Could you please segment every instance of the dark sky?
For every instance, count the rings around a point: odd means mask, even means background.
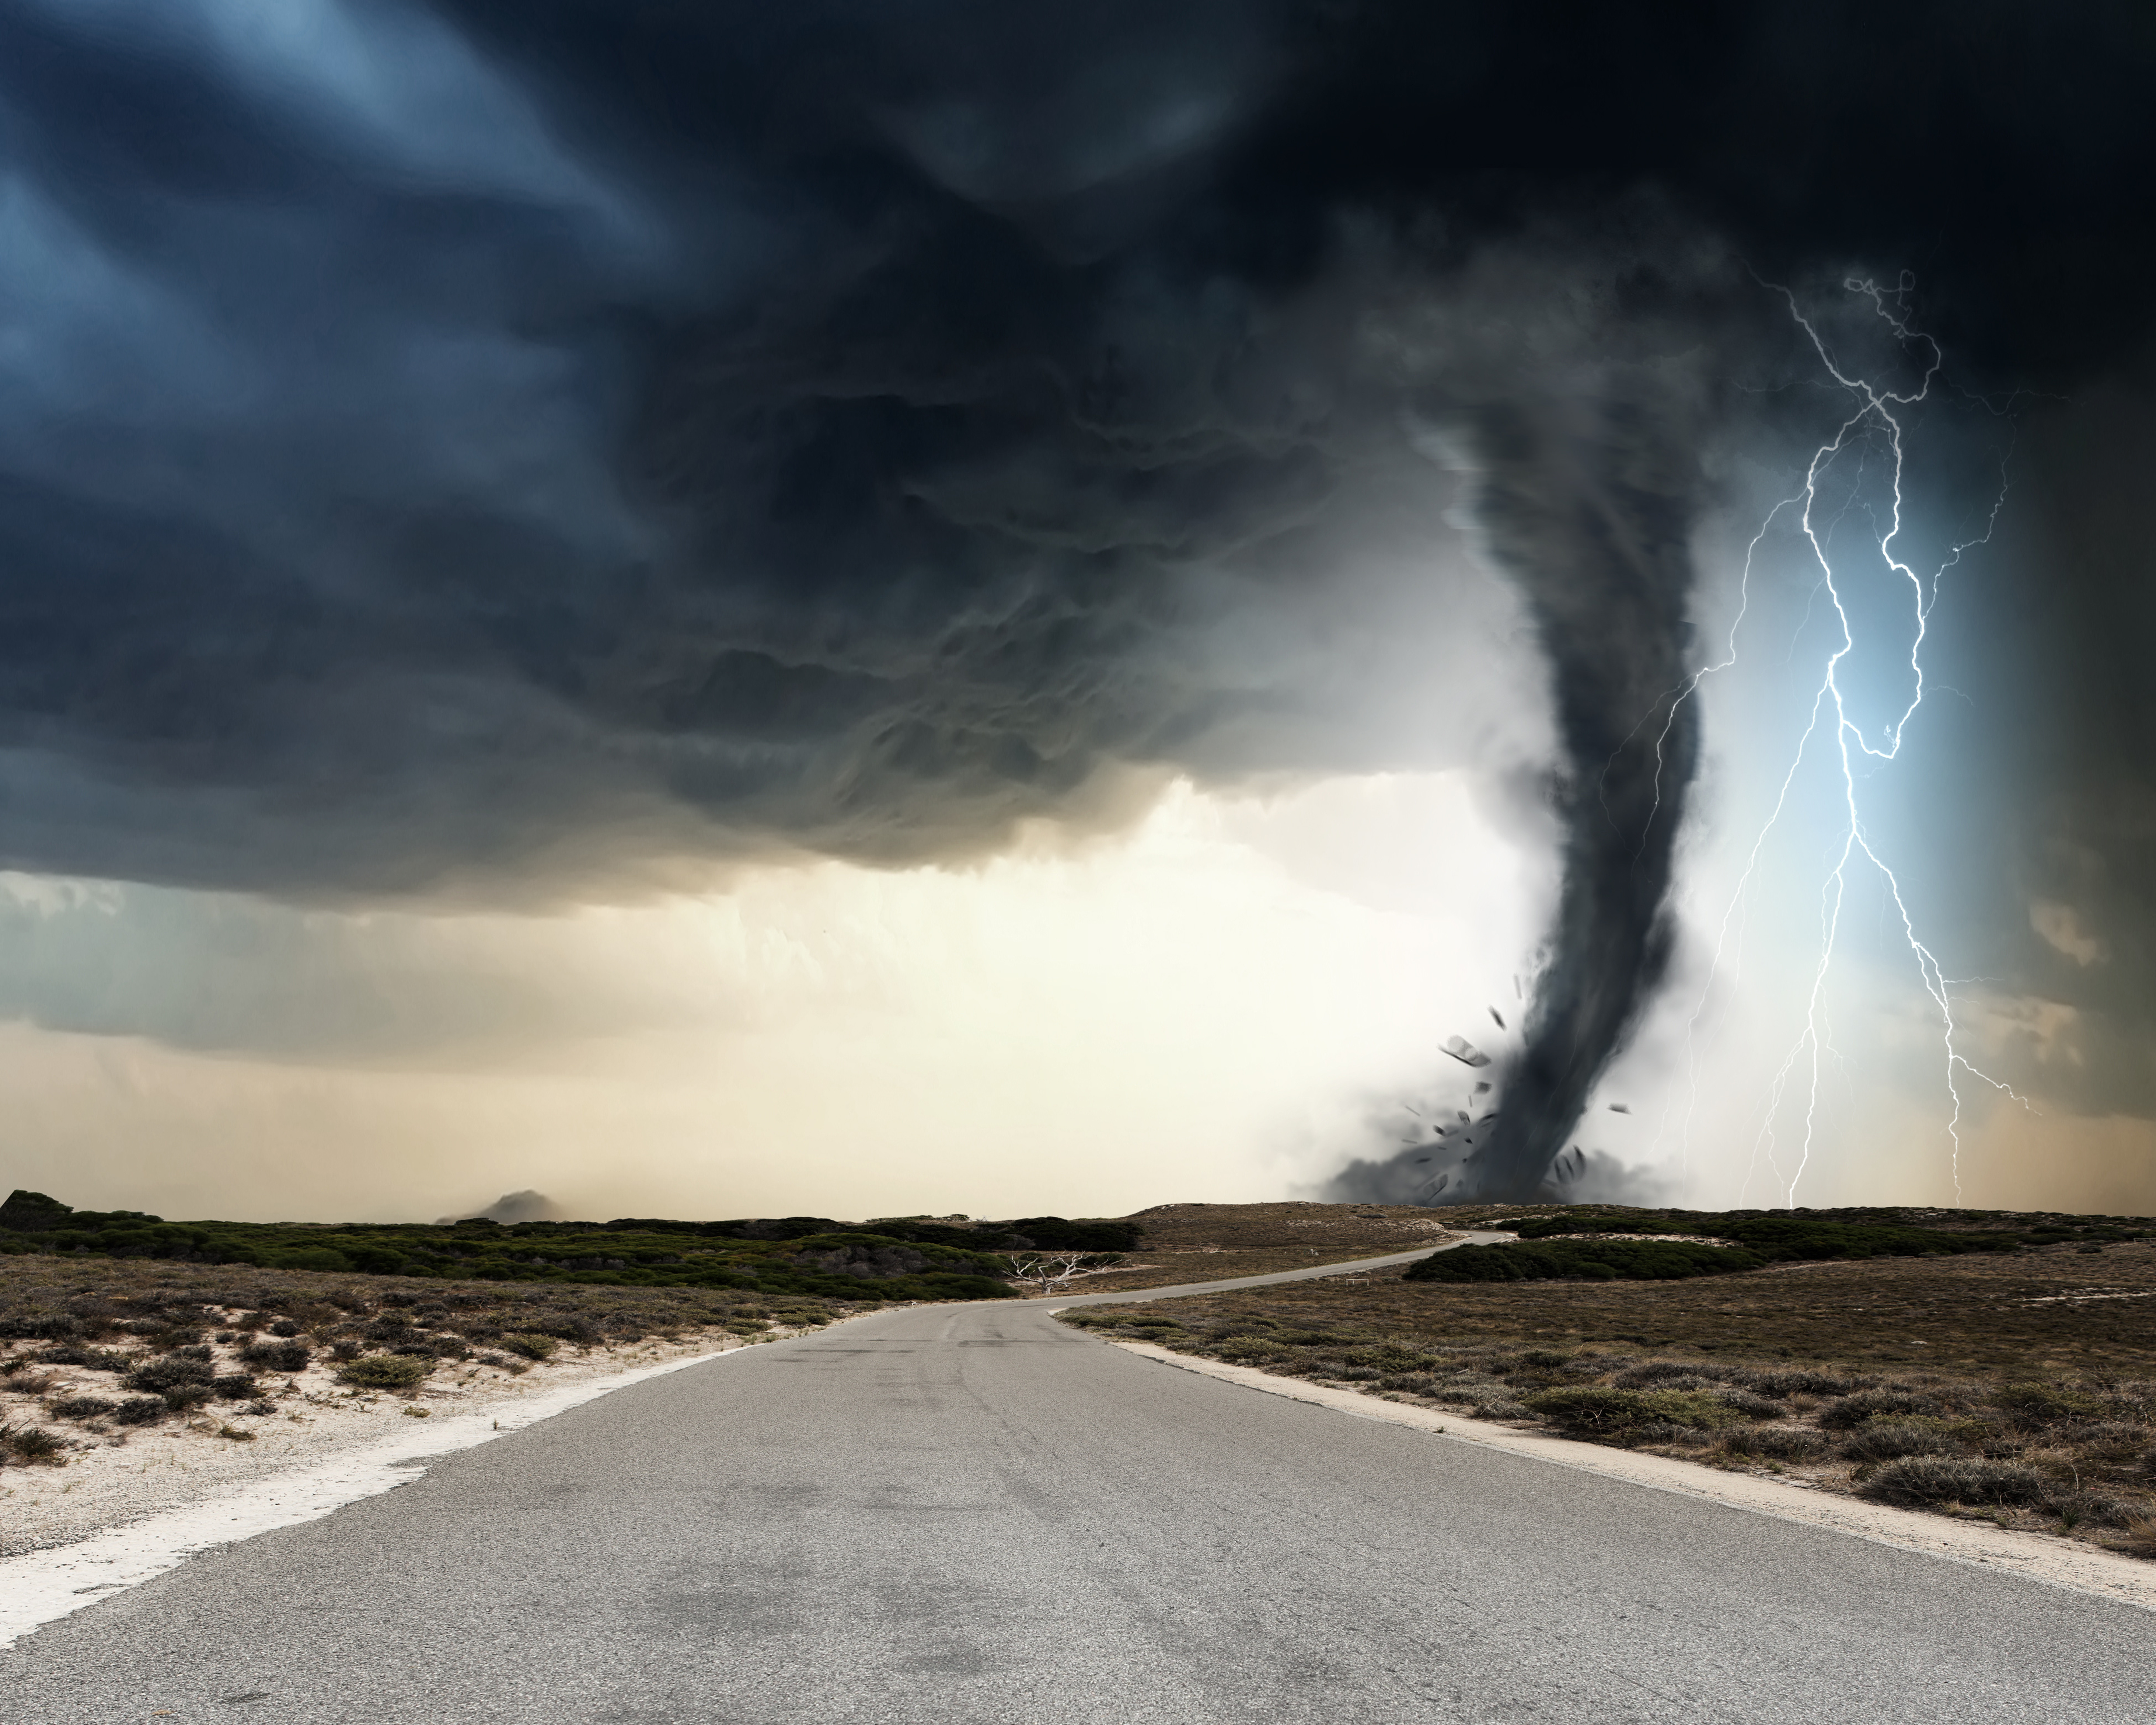
[[[1632,470],[1589,475],[1634,528],[1681,541],[1732,449],[1779,450],[1781,403],[1802,357],[1761,278],[1826,295],[1848,272],[1914,279],[1909,309],[1948,354],[1950,382],[2015,419],[2014,500],[1948,645],[1973,691],[1968,775],[1939,789],[1942,822],[1981,839],[1950,893],[1961,942],[1994,974],[2087,1008],[2087,1107],[2149,1111],[2156,713],[2148,673],[2156,342],[2156,13],[2143,4],[1755,3],[1712,8],[1137,0],[1078,5],[439,0],[433,6],[293,4],[267,29],[239,0],[3,0],[0,34],[0,860],[13,867],[357,901],[433,892],[601,896],[648,855],[808,851],[888,861],[979,852],[1028,814],[1109,810],[1119,768],[1322,773],[1473,758],[1466,731],[1403,721],[1448,594],[1361,574],[1351,549],[1414,544],[1458,503],[1404,428],[1460,425],[1476,450],[1608,449],[1628,424],[1681,495],[1650,527]],[[1681,638],[1685,572],[1671,564],[1652,651],[1559,724],[1579,759]],[[2076,958],[2031,927],[2030,902],[2063,905],[2102,936],[2102,962]],[[1621,960],[1651,972],[1656,875]],[[1568,602],[1555,588],[1532,600],[1546,639]]]

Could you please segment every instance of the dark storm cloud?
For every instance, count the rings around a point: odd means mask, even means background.
[[[1568,882],[1523,1074],[1548,1099],[1520,1156],[1544,1158],[1657,973],[1669,860],[1697,737],[1681,717],[1655,775],[1632,737],[1685,655],[1686,538],[1722,447],[1776,409],[1735,384],[1789,382],[1743,272],[1831,282],[1845,265],[1922,270],[1924,316],[1975,386],[2081,389],[2146,329],[2156,172],[2143,112],[2154,23],[2144,7],[1774,3],[1705,10],[1194,0],[1021,8],[951,0],[686,6],[667,0],[439,0],[433,7],[238,0],[8,0],[0,23],[0,859],[18,866],[303,895],[599,890],[646,858],[799,848],[887,861],[982,849],[1023,817],[1111,805],[1124,768],[1338,770],[1457,759],[1484,685],[1445,619],[1467,590],[1441,518],[1466,485],[1487,558],[1515,580],[1553,670]],[[2146,783],[2138,734],[2089,775],[2088,811],[2112,776]],[[2133,557],[2072,576],[2097,614]],[[1419,425],[1459,451],[1462,479],[1414,453]],[[2066,838],[2108,858],[2117,835],[2076,824]]]

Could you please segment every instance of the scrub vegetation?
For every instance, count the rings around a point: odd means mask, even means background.
[[[1034,1248],[1069,1248],[1115,1255],[1136,1245],[1139,1231],[1132,1224],[1039,1217],[997,1223],[906,1217],[861,1224],[808,1217],[702,1222],[647,1219],[506,1224],[480,1219],[441,1224],[174,1223],[143,1212],[81,1212],[44,1194],[17,1189],[0,1207],[0,1255],[69,1255],[452,1281],[563,1282],[591,1286],[699,1288],[847,1300],[940,1301],[1010,1297],[1008,1264],[995,1254]]]
[[[1111,1337],[1584,1440],[1645,1449],[1720,1467],[1775,1474],[1887,1502],[2068,1535],[2156,1558],[2156,1243],[2139,1224],[2113,1219],[1969,1217],[1991,1240],[1928,1250],[1934,1230],[1897,1211],[1869,1221],[1845,1214],[1738,1248],[1763,1261],[1745,1272],[1664,1279],[1411,1280],[1399,1271],[1066,1312],[1062,1320]],[[1590,1229],[1553,1214],[1548,1235],[1668,1232],[1671,1213],[1622,1213],[1622,1227]],[[1690,1234],[1728,1240],[1743,1218],[1719,1216]],[[1517,1212],[1460,1219],[1485,1227],[1527,1219]]]
[[[81,1445],[123,1440],[131,1431],[169,1423],[224,1438],[249,1436],[245,1424],[325,1395],[415,1394],[441,1383],[530,1372],[534,1363],[659,1337],[677,1343],[713,1333],[752,1338],[800,1332],[882,1301],[792,1295],[769,1298],[744,1289],[474,1284],[40,1254],[0,1258],[0,1466],[61,1465]]]

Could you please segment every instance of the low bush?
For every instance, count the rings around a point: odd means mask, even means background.
[[[1887,1389],[1858,1391],[1825,1407],[1818,1415],[1819,1425],[1829,1430],[1850,1430],[1878,1416],[1937,1416],[1943,1409],[1935,1398],[1918,1393]]]
[[[1540,1242],[1466,1246],[1438,1252],[1410,1266],[1403,1276],[1408,1281],[1471,1282],[1565,1280],[1676,1280],[1758,1269],[1767,1260],[1741,1248],[1713,1246],[1683,1241],[1643,1240],[1556,1240]]]
[[[1964,1457],[1913,1455],[1887,1462],[1863,1480],[1858,1489],[1865,1495],[1896,1506],[1918,1507],[1952,1502],[2030,1506],[2044,1502],[2054,1491],[2052,1482],[2034,1468],[2018,1463]]]
[[[400,1353],[364,1356],[342,1365],[336,1373],[341,1382],[358,1389],[403,1389],[415,1386],[430,1373],[434,1366],[431,1358]]]
[[[33,1363],[49,1366],[89,1366],[92,1352],[83,1347],[63,1344],[40,1348],[33,1355],[20,1356],[10,1362],[10,1368],[14,1368]]]
[[[55,1399],[47,1404],[49,1412],[55,1418],[85,1420],[113,1413],[121,1404],[110,1399],[92,1396],[74,1396]]]
[[[1935,1421],[1921,1419],[1873,1419],[1859,1426],[1839,1446],[1843,1457],[1861,1462],[1883,1462],[1909,1456],[1957,1455],[1963,1446]]]
[[[213,1378],[211,1387],[216,1396],[223,1399],[238,1401],[256,1399],[261,1392],[257,1380],[251,1373],[223,1373]]]
[[[0,1425],[0,1459],[23,1463],[57,1463],[65,1445],[55,1435],[36,1427],[19,1427]]]
[[[1757,1369],[1738,1371],[1733,1380],[1758,1394],[1778,1399],[1799,1394],[1843,1396],[1861,1388],[1858,1379],[1807,1369]]]
[[[1724,1405],[1749,1419],[1764,1420],[1782,1417],[1787,1411],[1781,1403],[1738,1388],[1725,1387],[1715,1391],[1717,1398]]]
[[[1767,1425],[1730,1431],[1722,1440],[1722,1448],[1731,1455],[1786,1461],[1808,1460],[1822,1455],[1827,1448],[1827,1440],[1820,1433],[1809,1427]]]
[[[1424,1350],[1389,1342],[1348,1348],[1343,1357],[1351,1365],[1387,1373],[1426,1370],[1442,1363]]]
[[[1704,1383],[1731,1378],[1734,1369],[1707,1363],[1659,1359],[1640,1363],[1620,1371],[1611,1381],[1618,1388],[1640,1389],[1659,1384],[1669,1386],[1677,1380],[1691,1380],[1685,1387],[1695,1387]]]
[[[2060,1517],[2068,1532],[2084,1522],[2125,1529],[2143,1511],[2144,1507],[2098,1491],[2055,1488],[2046,1499],[2042,1506]]]
[[[1717,1394],[1703,1391],[1637,1390],[1594,1386],[1538,1391],[1520,1399],[1520,1406],[1574,1435],[1603,1439],[1625,1439],[1640,1435],[1643,1429],[1655,1425],[1681,1429],[1714,1430],[1736,1423],[1743,1416],[1727,1407]]]
[[[1497,1380],[1473,1377],[1459,1377],[1436,1385],[1430,1393],[1435,1399],[1450,1405],[1472,1407],[1512,1401],[1514,1394],[1508,1386]]]
[[[2025,1383],[2009,1385],[1996,1393],[1993,1399],[2018,1425],[2041,1426],[2101,1415],[2105,1410],[2102,1403],[2093,1397],[2044,1384]]]
[[[305,1343],[290,1339],[253,1342],[240,1351],[239,1358],[245,1364],[257,1368],[292,1373],[305,1369],[311,1358],[311,1350]]]
[[[559,1349],[560,1343],[551,1336],[532,1332],[517,1332],[502,1335],[499,1339],[499,1346],[529,1360],[543,1361],[552,1357]]]
[[[110,1417],[117,1423],[124,1425],[142,1425],[153,1423],[171,1411],[162,1396],[141,1396],[123,1400],[111,1410]]]
[[[200,1388],[206,1399],[213,1374],[212,1367],[203,1360],[168,1355],[147,1360],[129,1373],[123,1380],[123,1387],[134,1392],[169,1397],[177,1391]]]

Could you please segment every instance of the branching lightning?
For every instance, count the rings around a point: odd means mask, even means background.
[[[1866,831],[1857,795],[1860,757],[1884,764],[1899,757],[1909,721],[1922,704],[1926,688],[1922,651],[1941,581],[1969,547],[1989,541],[2007,493],[2003,477],[1981,535],[1955,546],[1927,578],[1896,553],[1903,524],[1904,413],[1928,398],[1943,360],[1938,341],[1912,329],[1905,307],[1912,283],[1906,275],[1891,290],[1870,280],[1848,279],[1845,289],[1867,300],[1901,350],[1925,357],[1916,384],[1897,391],[1845,370],[1789,289],[1773,285],[1835,387],[1847,393],[1851,408],[1830,439],[1815,450],[1799,489],[1770,511],[1746,550],[1738,610],[1723,655],[1669,694],[1664,739],[1681,704],[1695,695],[1707,677],[1735,665],[1738,634],[1750,604],[1754,558],[1776,521],[1793,510],[1840,628],[1770,814],[1757,835],[1718,930],[1713,958],[1686,1030],[1691,1096],[1685,1115],[1682,1156],[1688,1165],[1690,1129],[1698,1091],[1697,1028],[1725,960],[1739,966],[1751,888],[1768,839],[1781,819],[1799,772],[1822,732],[1831,737],[1840,777],[1841,821],[1832,865],[1820,883],[1820,950],[1811,975],[1803,1029],[1775,1074],[1745,1178],[1748,1188],[1762,1153],[1791,1207],[1815,1147],[1822,1056],[1834,1055],[1825,1000],[1853,863],[1860,859],[1877,871],[1891,896],[1920,980],[1938,1014],[1949,1113],[1947,1127],[1956,1201],[1961,1200],[1960,1161],[1964,1074],[2014,1096],[2010,1087],[1976,1068],[1958,1050],[1950,982],[1917,932],[1898,880]],[[1871,739],[1851,716],[1840,674],[1857,641],[1856,630],[1827,542],[1833,529],[1821,521],[1821,480],[1840,458],[1883,444],[1892,501],[1885,531],[1873,539],[1885,567],[1908,587],[1915,626],[1910,649],[1911,692],[1905,707]],[[1800,1070],[1805,1098],[1804,1134],[1794,1171],[1783,1181],[1774,1127],[1785,1096]],[[1732,921],[1737,922],[1738,952],[1728,953]]]

